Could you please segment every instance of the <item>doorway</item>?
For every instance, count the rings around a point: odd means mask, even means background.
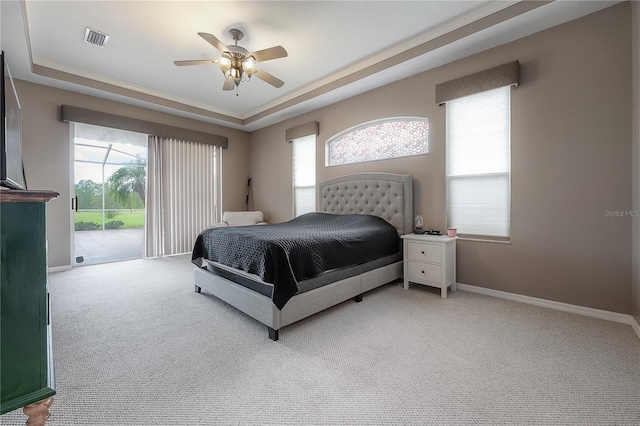
[[[74,184],[75,196],[73,204],[74,226],[74,266],[80,266],[140,258],[144,255],[144,239],[147,162],[147,135],[104,127],[75,123],[74,128]]]

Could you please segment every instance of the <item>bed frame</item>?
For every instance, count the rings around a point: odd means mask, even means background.
[[[279,329],[328,308],[352,298],[357,302],[361,302],[363,293],[402,277],[404,263],[400,261],[371,271],[332,283],[327,285],[292,297],[281,310],[275,306],[270,298],[212,273],[202,268],[197,268],[194,272],[195,291],[199,293],[203,289],[264,324],[268,327],[269,338],[277,342],[279,336]],[[319,212],[338,214],[368,214],[380,217],[393,225],[400,235],[411,233],[413,229],[413,188],[411,175],[383,173],[360,173],[332,179],[319,184],[318,193]]]

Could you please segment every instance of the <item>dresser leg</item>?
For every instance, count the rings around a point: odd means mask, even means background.
[[[53,397],[49,397],[41,401],[28,405],[23,408],[23,413],[29,417],[26,422],[26,426],[44,426],[50,415],[49,409],[54,401]]]

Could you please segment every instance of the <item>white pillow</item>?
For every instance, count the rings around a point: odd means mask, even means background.
[[[223,214],[222,221],[227,223],[230,226],[239,226],[254,225],[264,221],[264,214],[260,211],[243,211],[237,212],[229,211],[225,211]]]

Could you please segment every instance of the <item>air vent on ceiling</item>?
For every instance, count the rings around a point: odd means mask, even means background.
[[[87,27],[85,32],[84,41],[90,44],[92,44],[100,47],[104,47],[110,36],[106,34]]]

